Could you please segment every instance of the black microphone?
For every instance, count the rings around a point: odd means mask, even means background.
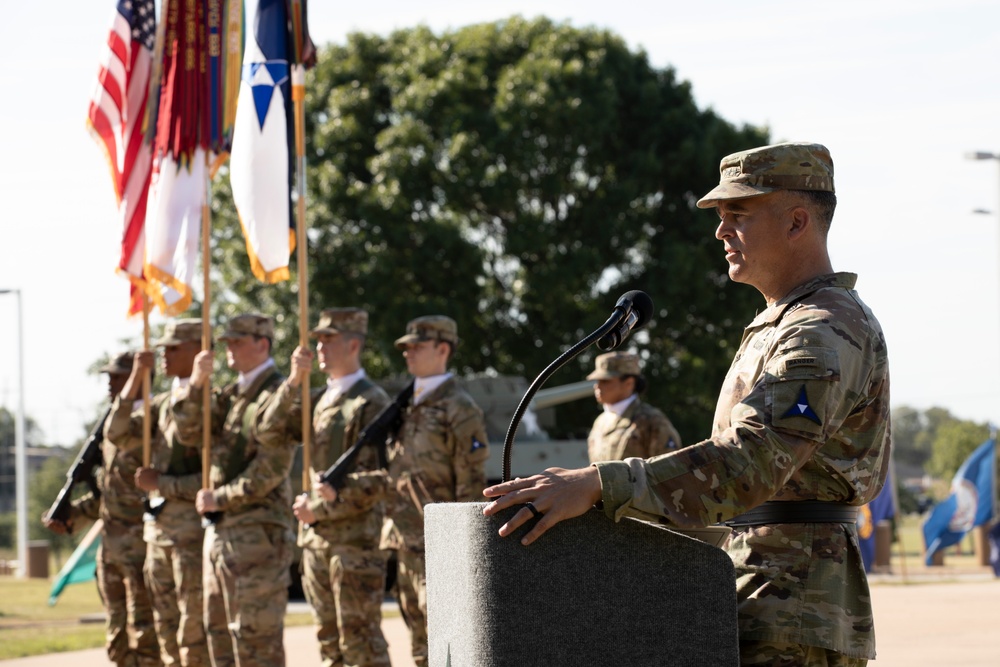
[[[605,352],[613,350],[623,343],[633,331],[642,327],[651,320],[653,309],[653,303],[650,297],[644,292],[637,290],[627,292],[621,296],[616,304],[615,309],[620,309],[624,311],[625,315],[618,326],[598,340],[597,347]]]

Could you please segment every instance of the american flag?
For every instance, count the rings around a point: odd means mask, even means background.
[[[98,82],[89,105],[88,126],[105,152],[111,172],[123,232],[121,254],[118,270],[132,281],[129,314],[141,311],[141,293],[139,288],[143,285],[144,226],[153,150],[144,135],[147,104],[156,24],[154,0],[119,0],[99,68]]]

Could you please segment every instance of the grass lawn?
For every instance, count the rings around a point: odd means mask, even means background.
[[[51,582],[43,579],[20,579],[10,576],[0,576],[0,660],[50,653],[104,647],[104,621],[103,608],[97,592],[96,582],[88,582],[67,586],[60,596],[56,605],[51,607],[47,603]],[[310,625],[313,621],[310,613],[292,613],[285,616],[286,626]]]

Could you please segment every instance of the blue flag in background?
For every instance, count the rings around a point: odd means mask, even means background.
[[[881,521],[895,517],[895,507],[893,499],[892,486],[894,482],[890,473],[886,479],[884,486],[878,496],[869,503],[863,506],[859,512],[857,523],[857,527],[859,538],[859,543],[865,571],[870,573],[875,559],[875,527]]]
[[[961,466],[952,481],[952,493],[946,500],[934,507],[930,515],[923,525],[923,531],[926,548],[926,564],[930,565],[935,552],[957,543],[974,527],[982,524],[992,519],[995,489],[995,439],[990,439],[978,447]]]

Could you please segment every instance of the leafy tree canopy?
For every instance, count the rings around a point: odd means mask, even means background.
[[[729,284],[718,240],[714,239],[715,214],[697,209],[693,202],[716,183],[721,156],[768,141],[766,130],[734,126],[694,103],[689,83],[677,81],[673,70],[652,68],[644,52],[631,52],[622,39],[608,31],[518,17],[437,34],[422,26],[386,36],[354,33],[341,45],[327,45],[307,80],[308,252],[312,322],[321,307],[360,306],[372,313],[365,363],[374,378],[404,371],[401,355],[391,346],[411,317],[439,312],[456,318],[463,341],[453,362],[457,372],[523,375],[531,379],[559,353],[604,322],[621,292],[640,288],[651,295],[657,310],[647,332],[628,344],[644,356],[650,403],[663,407],[689,443],[707,437],[718,391],[743,327],[763,301],[752,287]],[[212,303],[215,318],[253,309],[276,316],[279,332],[276,356],[284,362],[298,338],[296,281],[276,286],[259,284],[250,273],[225,176],[216,183],[213,264],[219,290]],[[580,402],[559,416],[563,432],[585,433],[595,414],[594,405]],[[591,369],[595,348],[558,373],[549,384],[578,381]]]

